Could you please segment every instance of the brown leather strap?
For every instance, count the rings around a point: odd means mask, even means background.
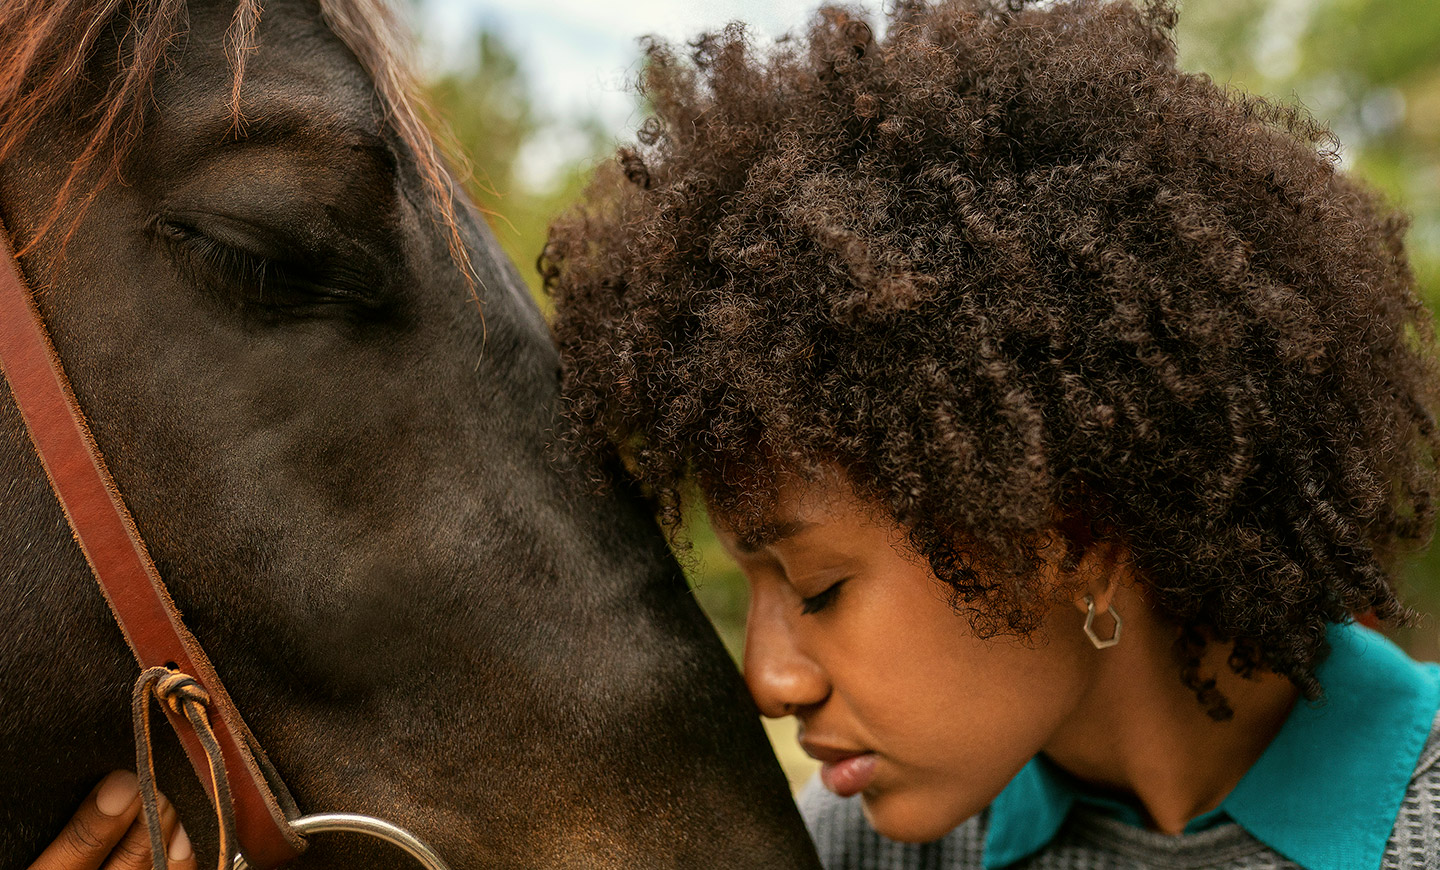
[[[306,844],[289,826],[281,801],[293,812],[294,805],[282,783],[275,783],[279,800],[262,772],[263,754],[199,645],[184,624],[107,469],[55,353],[40,314],[24,283],[5,228],[0,222],[0,365],[35,447],[73,531],[123,633],[143,669],[168,665],[192,676],[211,697],[211,723],[222,753],[233,797],[239,847],[255,868],[275,868],[297,857]],[[189,720],[172,710],[165,711],[208,793],[214,791],[206,754]]]

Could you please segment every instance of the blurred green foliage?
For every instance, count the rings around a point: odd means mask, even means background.
[[[1424,294],[1434,308],[1440,301],[1440,27],[1440,3],[1435,0],[1186,0],[1177,35],[1183,69],[1206,72],[1218,83],[1286,101],[1299,101],[1330,124],[1342,143],[1344,163],[1379,187],[1414,217],[1409,247]],[[440,115],[449,121],[461,151],[473,160],[472,194],[488,215],[502,245],[540,298],[534,262],[544,243],[547,223],[577,196],[594,164],[612,149],[619,131],[606,131],[594,118],[562,119],[544,117],[516,55],[493,33],[481,33],[467,62],[430,83],[429,96]],[[743,578],[721,550],[699,512],[688,530],[694,545],[681,555],[697,595],[737,658],[742,645],[746,596]],[[523,169],[526,150],[557,136],[580,137],[590,151],[546,184],[527,183]],[[1408,571],[1411,601],[1428,614],[1440,612],[1440,547],[1432,547]],[[1432,619],[1400,634],[1402,641],[1418,656],[1440,659],[1440,642]]]
[[[1421,290],[1433,310],[1440,309],[1440,4],[1432,0],[1185,0],[1176,37],[1183,68],[1207,72],[1216,82],[1282,101],[1297,101],[1329,125],[1340,140],[1344,164],[1376,186],[1413,217],[1407,246]],[[1427,616],[1416,627],[1395,633],[1416,657],[1440,660],[1440,637],[1433,614],[1440,614],[1440,545],[1433,545],[1410,565],[1406,575],[1410,603]]]
[[[475,203],[481,208],[505,252],[513,259],[536,299],[548,313],[549,303],[543,296],[535,263],[545,242],[548,224],[562,209],[577,198],[595,164],[614,144],[594,117],[559,119],[547,117],[539,106],[516,54],[497,34],[482,30],[475,38],[472,52],[460,65],[427,82],[427,101],[449,129],[441,133]],[[552,136],[579,140],[588,145],[588,155],[571,163],[541,185],[527,184],[523,160],[526,149],[534,149]]]
[[[1215,81],[1276,99],[1299,102],[1330,125],[1341,141],[1345,164],[1380,188],[1413,217],[1409,251],[1422,287],[1433,308],[1440,300],[1440,4],[1430,0],[1185,0],[1177,36],[1183,67],[1208,72]]]

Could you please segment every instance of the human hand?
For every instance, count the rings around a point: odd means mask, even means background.
[[[82,803],[76,813],[59,835],[31,866],[28,870],[149,870],[152,866],[148,831],[143,817],[136,776],[128,771],[115,771],[105,777]],[[197,870],[196,857],[175,808],[161,795],[158,800],[164,841],[168,844],[168,870]]]

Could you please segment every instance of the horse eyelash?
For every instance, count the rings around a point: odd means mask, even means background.
[[[222,243],[198,231],[182,226],[170,224],[163,227],[163,233],[185,258],[192,260],[192,265],[199,265],[210,271],[239,280],[248,286],[253,285],[262,294],[267,286],[278,281],[276,265],[273,261]]]
[[[332,299],[348,298],[351,294],[342,288],[330,288],[302,272],[292,272],[285,264],[224,243],[201,232],[182,225],[171,225],[165,228],[166,234],[191,266],[239,282],[245,289],[254,293],[261,304],[285,304],[284,288],[303,291],[314,302]],[[207,274],[194,274],[197,283],[206,284]],[[282,295],[272,299],[266,299],[267,291],[279,291]]]
[[[345,303],[368,308],[377,308],[376,281],[372,273],[352,267],[328,264],[322,268],[272,259],[226,243],[183,223],[160,222],[155,230],[171,248],[181,268],[187,272],[193,282],[202,287],[212,287],[217,279],[237,283],[259,304],[271,307],[306,308],[325,303]]]

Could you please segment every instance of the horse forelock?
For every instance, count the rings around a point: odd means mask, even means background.
[[[123,24],[116,64],[105,94],[86,114],[90,134],[40,227],[27,240],[15,240],[23,253],[53,229],[68,205],[78,200],[78,206],[65,229],[67,238],[103,187],[120,176],[122,166],[138,140],[151,107],[153,88],[174,43],[187,29],[189,0],[12,0],[0,5],[0,164],[4,164],[50,114],[77,96],[102,36]],[[383,0],[318,0],[323,18],[372,79],[395,135],[413,155],[429,196],[447,232],[451,258],[462,271],[474,297],[474,273],[460,231],[451,184],[441,156],[421,115],[429,111],[419,97],[405,56],[403,29]],[[224,43],[233,75],[229,102],[235,136],[243,135],[245,119],[241,93],[249,57],[258,46],[258,31],[265,0],[237,0]],[[75,195],[81,179],[90,179],[82,196]]]

